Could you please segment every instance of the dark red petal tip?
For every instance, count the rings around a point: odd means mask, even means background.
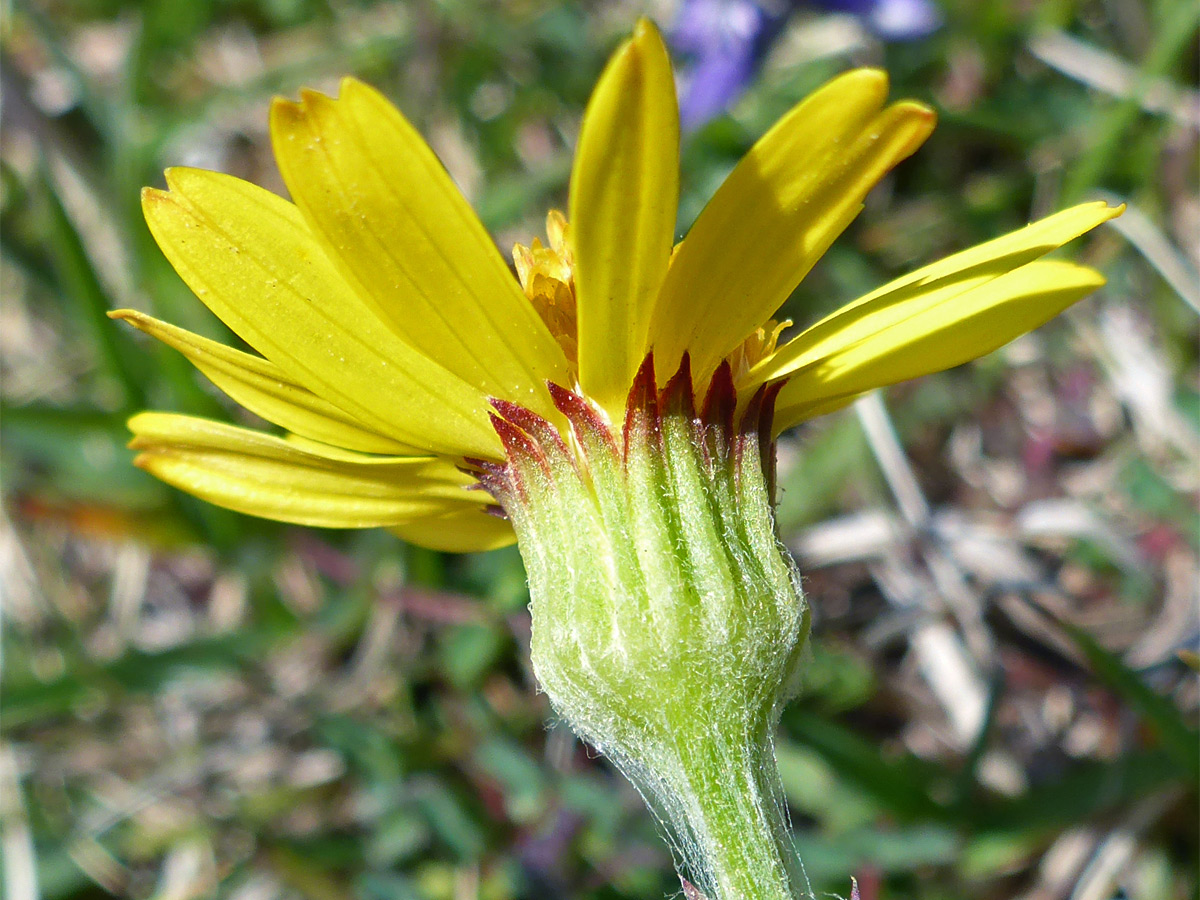
[[[777,398],[785,383],[781,380],[766,385],[759,421],[758,443],[761,463],[769,499],[774,503],[776,487],[776,466],[777,462],[773,429],[774,412]]]
[[[476,470],[481,470],[488,461],[477,457],[462,457],[462,464],[456,467],[462,472],[469,475],[474,475]]]
[[[521,429],[541,445],[547,451],[553,447],[565,453],[566,449],[557,430],[550,422],[523,406],[503,399],[492,397],[489,402],[504,419]]]
[[[723,360],[712,376],[701,412],[701,419],[705,436],[705,451],[710,462],[716,464],[718,460],[727,459],[730,453],[733,436],[733,428],[737,402],[731,367],[727,360]]]
[[[759,440],[765,445],[772,444],[773,423],[777,399],[785,383],[783,379],[766,384],[765,389],[759,423]]]
[[[702,417],[705,422],[723,428],[726,433],[732,433],[736,406],[736,391],[734,385],[731,366],[728,360],[723,360],[713,374],[703,406]]]
[[[520,487],[517,483],[514,475],[506,465],[495,463],[485,463],[481,472],[476,474],[480,485],[495,498],[502,503],[515,492],[520,492]]]
[[[635,375],[630,388],[630,401],[636,397],[641,398],[648,396],[652,398],[656,395],[657,385],[653,349],[647,354]]]
[[[598,411],[582,396],[566,388],[551,382],[546,382],[552,401],[556,407],[570,423],[572,428],[585,452],[590,452],[600,445],[615,455],[618,451],[608,424]]]
[[[759,425],[763,411],[767,390],[767,385],[760,385],[751,397],[746,406],[738,423],[737,431],[739,438],[752,438],[757,440],[759,432]]]
[[[656,432],[659,415],[657,400],[657,385],[652,350],[647,355],[634,377],[628,396],[625,421],[623,427],[623,438],[626,455],[628,455],[631,441],[640,429],[647,435],[651,432]]]
[[[682,415],[691,420],[695,418],[694,398],[690,360],[690,356],[686,351],[682,357],[680,367],[667,383],[662,392],[659,399],[660,407],[664,414],[673,414]]]
[[[549,475],[549,465],[541,446],[523,430],[499,415],[489,414],[491,423],[505,449],[508,459],[514,463],[537,462]]]

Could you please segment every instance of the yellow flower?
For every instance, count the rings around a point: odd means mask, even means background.
[[[928,107],[906,100],[886,106],[887,78],[877,70],[856,70],[836,78],[798,105],[753,146],[675,247],[679,143],[678,113],[669,59],[656,29],[644,21],[608,64],[586,109],[571,176],[568,216],[550,215],[547,247],[537,242],[514,251],[519,282],[436,157],[398,110],[369,86],[346,78],[337,99],[306,91],[299,103],[277,100],[271,110],[271,141],[292,202],[228,175],[191,169],[168,170],[168,191],[145,190],[145,219],[165,255],[199,298],[260,356],[228,348],[132,310],[112,313],[182,352],[229,397],[286,432],[282,437],[189,416],[147,411],[131,419],[138,464],[172,485],[240,512],[331,528],[387,526],[407,540],[435,548],[464,551],[505,545],[516,539],[507,521],[481,514],[493,501],[461,467],[465,459],[503,461],[505,452],[489,420],[492,398],[525,407],[568,433],[547,384],[575,389],[617,430],[633,378],[650,350],[661,378],[669,378],[687,354],[698,386],[728,359],[740,392],[779,381],[775,432],[847,403],[867,390],[965,363],[1041,324],[1104,282],[1088,267],[1038,258],[1121,212],[1100,202],[1080,205],[895,280],[776,346],[779,329],[770,317],[857,213],[872,186],[927,138],[935,119]]]

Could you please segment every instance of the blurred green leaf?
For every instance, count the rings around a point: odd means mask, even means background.
[[[457,688],[474,686],[493,665],[507,643],[507,636],[495,627],[486,625],[467,625],[454,628],[445,635],[441,643],[440,669]]]
[[[945,777],[936,766],[906,753],[891,757],[885,756],[876,744],[861,737],[845,726],[800,709],[793,708],[785,713],[787,732],[795,739],[813,749],[838,773],[867,794],[901,821],[942,818],[946,812],[933,798],[933,784]]]
[[[484,742],[473,755],[476,763],[502,786],[510,814],[515,822],[521,823],[530,821],[543,811],[546,786],[546,778],[541,768],[522,747],[512,741],[495,737]]]
[[[185,675],[246,670],[273,639],[271,635],[256,631],[218,637],[198,639],[165,651],[153,653],[130,648],[113,661],[100,665],[82,656],[74,660],[72,671],[60,678],[46,682],[29,677],[15,684],[6,679],[0,721],[6,728],[73,714],[78,706],[94,700],[106,705],[119,701],[122,692],[150,693]]]
[[[1155,691],[1117,656],[1104,648],[1083,629],[1067,623],[1060,624],[1086,658],[1096,676],[1129,703],[1157,735],[1165,750],[1179,768],[1195,783],[1200,782],[1200,734],[1188,725],[1181,710],[1168,698]]]
[[[1010,799],[978,798],[968,812],[973,824],[982,829],[996,831],[1028,831],[1045,835],[1081,822],[1088,822],[1123,805],[1135,802],[1178,781],[1178,767],[1169,755],[1156,751],[1128,753],[1112,761],[1078,761],[1057,779],[1041,779],[1020,796]]]
[[[423,779],[411,786],[413,799],[429,824],[440,839],[462,860],[477,860],[485,848],[484,834],[474,817],[448,787],[431,779]]]
[[[835,882],[866,866],[893,873],[907,872],[927,866],[946,865],[956,860],[961,852],[961,838],[951,829],[933,826],[918,826],[906,828],[873,827],[829,837],[805,836],[797,838],[796,845],[808,877],[815,882]]]
[[[798,454],[791,465],[782,466],[777,489],[778,504],[776,514],[780,527],[785,533],[803,524],[814,522],[835,508],[838,496],[851,474],[860,479],[870,455],[862,430],[853,416],[843,415],[826,420],[814,433],[802,433]]]
[[[1065,199],[1070,202],[1078,202],[1103,181],[1113,161],[1126,146],[1131,134],[1137,134],[1134,124],[1143,113],[1141,106],[1148,82],[1166,75],[1184,54],[1190,54],[1195,48],[1197,27],[1200,23],[1200,6],[1189,0],[1169,0],[1158,6],[1152,44],[1141,66],[1138,81],[1123,100],[1090,122],[1086,151],[1070,170],[1064,188]]]
[[[114,308],[90,259],[85,245],[59,197],[54,182],[43,174],[43,191],[49,208],[51,253],[60,283],[72,301],[79,320],[85,325],[107,371],[117,379],[122,392],[121,409],[128,410],[145,404],[145,396],[141,387],[144,377],[130,365],[130,347],[124,334],[107,317],[107,312]]]

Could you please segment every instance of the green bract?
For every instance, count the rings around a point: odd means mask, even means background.
[[[661,814],[690,878],[713,899],[792,897],[784,815],[771,748],[771,733],[797,672],[810,621],[797,570],[776,535],[771,495],[774,449],[771,433],[775,388],[763,387],[739,404],[728,363],[718,369],[697,412],[688,358],[662,391],[657,391],[651,356],[635,378],[619,436],[587,400],[565,389],[550,388],[556,405],[571,425],[570,443],[547,421],[514,404],[497,400],[495,426],[507,450],[508,464],[480,463],[483,482],[511,518],[527,570],[532,598],[532,661],[540,683],[564,718],[627,773]]]

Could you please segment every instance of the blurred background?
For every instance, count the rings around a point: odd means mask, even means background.
[[[0,841],[6,897],[434,900],[661,897],[679,891],[670,860],[639,797],[556,720],[529,673],[525,576],[516,549],[456,558],[405,546],[386,533],[309,531],[225,513],[168,489],[131,467],[123,419],[145,406],[246,421],[177,355],[104,318],[106,310],[131,305],[211,337],[230,338],[166,265],[140,218],[138,191],[176,163],[225,170],[281,191],[265,131],[269,98],[355,74],[383,89],[423,131],[504,249],[540,233],[546,208],[564,204],[571,149],[588,93],[607,55],[641,13],[655,17],[676,48],[685,122],[681,232],[752,141],[819,82],[855,64],[885,65],[898,95],[929,101],[941,114],[933,139],[872,194],[864,212],[790,300],[785,312],[801,325],[908,269],[1086,198],[1130,203],[1126,216],[1071,246],[1072,255],[1107,272],[1109,286],[1045,328],[972,365],[890,390],[781,439],[779,526],[805,572],[816,625],[803,693],[784,714],[777,745],[796,835],[815,896],[848,895],[854,874],[863,898],[1145,900],[1197,896],[1197,570],[1200,397],[1198,390],[1197,4],[1189,0],[579,3],[342,0],[22,0],[3,4],[0,332],[3,377],[2,680],[0,692]]]

